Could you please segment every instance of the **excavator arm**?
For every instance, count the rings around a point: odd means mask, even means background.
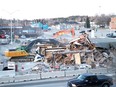
[[[73,27],[72,29],[68,30],[61,30],[53,34],[53,37],[56,38],[62,35],[71,33],[73,39],[75,36],[75,31]]]
[[[19,62],[22,61],[20,62],[25,61],[23,62],[28,61],[33,61],[35,57],[35,54],[31,53],[31,50],[35,43],[36,45],[37,43],[43,41],[40,39],[36,39],[38,40],[34,40],[31,42],[26,46],[22,46],[18,48],[14,49],[11,49],[7,51],[5,51],[5,56],[9,58],[9,60],[17,62]]]

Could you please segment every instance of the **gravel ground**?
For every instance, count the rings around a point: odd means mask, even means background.
[[[2,45],[0,45],[0,54],[1,54],[5,53],[3,52],[9,49],[14,49],[20,45],[16,43],[12,43],[14,44]]]

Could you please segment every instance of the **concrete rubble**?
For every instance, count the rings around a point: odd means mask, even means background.
[[[92,68],[101,67],[111,67],[112,65],[113,59],[113,55],[112,51],[115,52],[114,47],[113,49],[111,48],[107,49],[103,47],[96,47],[96,44],[91,42],[90,39],[89,39],[87,34],[85,34],[87,33],[83,34],[76,38],[72,40],[66,45],[64,47],[52,46],[51,44],[47,45],[46,44],[44,45],[38,45],[39,49],[39,53],[45,56],[45,58],[41,61],[43,61],[50,64],[53,68],[57,67],[56,65],[60,66],[61,65],[73,65],[86,64],[91,65]]]

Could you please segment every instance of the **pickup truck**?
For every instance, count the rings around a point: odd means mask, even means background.
[[[90,74],[86,73],[88,74],[82,74],[78,76],[77,77],[72,79],[67,82],[67,87],[111,87],[109,86],[113,85],[113,79],[111,77],[104,75],[100,75]]]

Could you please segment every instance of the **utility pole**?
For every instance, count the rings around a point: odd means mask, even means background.
[[[2,10],[7,13],[11,16],[10,25],[10,31],[11,43],[10,44],[14,43],[13,42],[13,28],[12,25],[13,27],[12,22],[12,15],[18,11],[20,10],[16,10],[12,12],[6,11],[8,10]]]

